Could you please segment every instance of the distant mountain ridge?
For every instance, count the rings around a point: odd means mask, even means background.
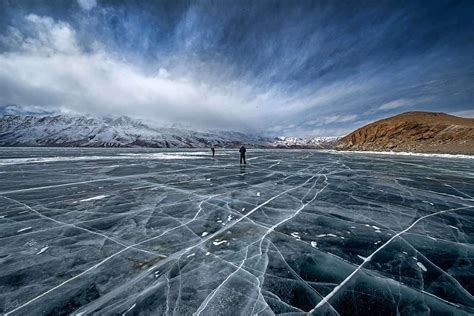
[[[377,121],[360,128],[340,139],[334,149],[341,150],[384,151],[431,153],[474,154],[474,119],[457,117],[443,113],[425,112],[406,112],[395,116]]]
[[[303,148],[324,149],[332,149],[340,138],[341,137],[286,137],[282,136],[274,139],[272,146],[279,148]]]
[[[387,151],[431,153],[474,154],[474,119],[462,118],[442,113],[422,112],[407,112],[371,123],[343,137],[281,137],[271,138],[231,131],[195,131],[184,128],[173,128],[155,127],[138,120],[123,116],[115,118],[95,118],[87,116],[58,115],[54,116],[30,116],[8,115],[0,116],[0,146],[40,146],[63,147],[145,147],[168,148],[201,148],[213,145],[223,147],[236,147],[244,144],[257,147],[274,148],[300,148],[375,151]]]
[[[272,141],[271,139],[237,132],[227,131],[200,132],[176,128],[153,127],[142,122],[125,116],[114,118],[93,118],[86,116],[57,115],[53,116],[29,116],[5,115],[0,117],[0,146],[36,146],[69,147],[146,147],[169,148],[191,148],[206,147],[211,145],[222,146],[237,146],[242,143],[257,145],[262,145]]]

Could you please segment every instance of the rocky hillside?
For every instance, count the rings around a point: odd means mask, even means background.
[[[422,112],[407,112],[389,118],[380,120],[362,127],[339,140],[336,145],[335,149],[342,150],[381,151],[398,151],[432,153],[474,154],[474,119],[462,118],[442,113]]]
[[[132,147],[191,148],[206,147],[211,145],[224,146],[237,146],[242,143],[259,145],[270,142],[270,139],[233,132],[224,131],[206,132],[198,132],[185,129],[153,127],[128,117],[110,118],[93,118],[85,116],[74,116],[64,115],[39,117],[34,116],[0,115],[0,146],[47,146],[70,147]]]

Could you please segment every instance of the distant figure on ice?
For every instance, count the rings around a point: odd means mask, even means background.
[[[241,165],[243,161],[243,164],[246,164],[245,153],[246,153],[246,149],[244,145],[242,145],[239,150],[240,154],[240,163]]]
[[[215,156],[215,148],[212,144],[211,147],[212,156],[214,159]]]

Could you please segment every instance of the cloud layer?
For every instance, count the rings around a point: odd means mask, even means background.
[[[45,2],[18,7],[12,4],[3,4],[0,26],[5,26],[0,34],[0,111],[34,113],[84,113],[100,115],[127,115],[167,125],[177,124],[199,129],[226,129],[273,134],[330,136],[343,134],[364,123],[396,112],[416,109],[455,112],[472,110],[474,66],[466,63],[474,51],[473,44],[462,41],[474,33],[460,16],[445,15],[441,2],[429,10],[415,4],[411,7],[342,4],[305,2],[294,4],[269,1],[229,3],[197,2],[190,5],[180,2],[130,4],[126,1],[108,5],[104,2],[82,0],[56,10]],[[466,2],[450,11],[472,10],[473,6]],[[433,15],[441,19],[436,27],[431,24]],[[419,34],[405,33],[414,26]]]

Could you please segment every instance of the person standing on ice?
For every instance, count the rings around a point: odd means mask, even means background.
[[[241,165],[243,161],[243,164],[246,164],[245,153],[246,153],[246,149],[244,145],[242,145],[239,150],[240,154],[240,163]]]
[[[212,156],[214,159],[215,156],[215,148],[212,144],[211,147]]]

